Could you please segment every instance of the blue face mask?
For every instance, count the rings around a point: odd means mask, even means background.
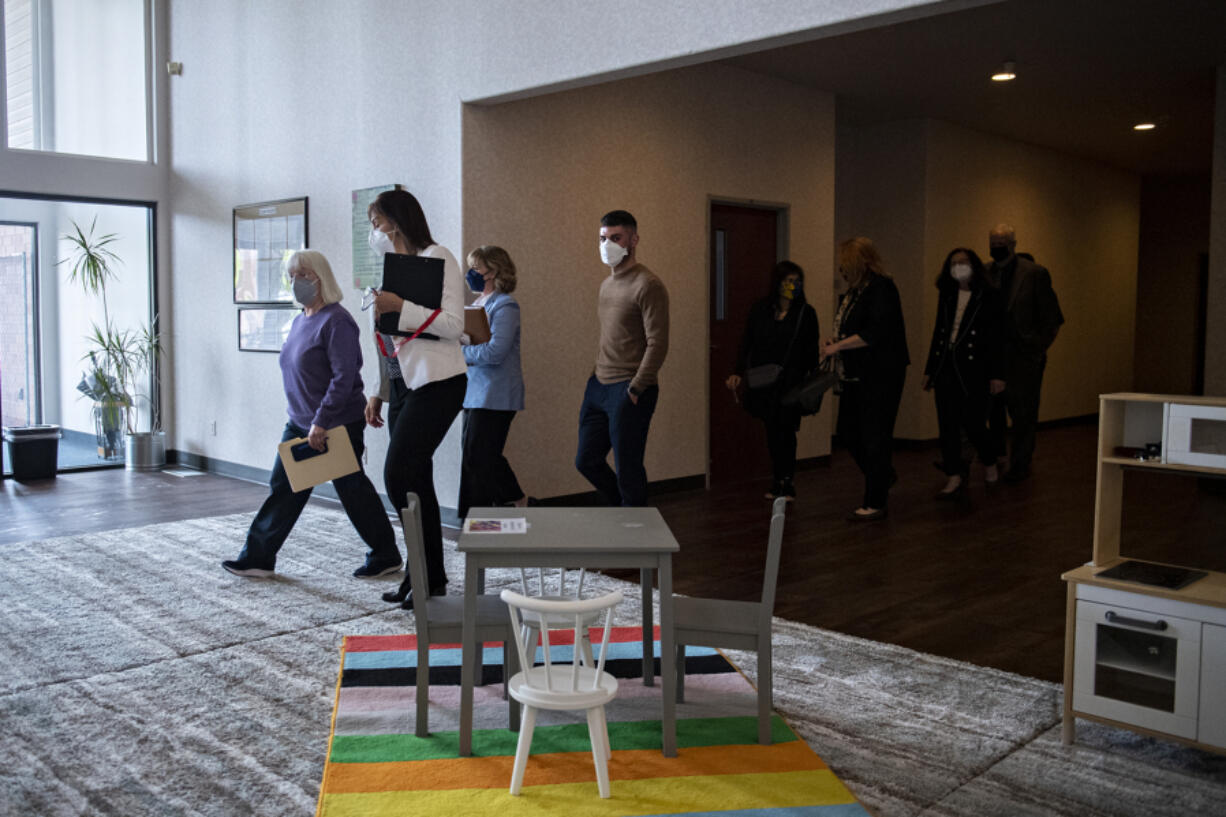
[[[474,269],[469,269],[466,274],[466,281],[472,291],[477,292],[482,292],[485,287],[485,280],[482,274]]]

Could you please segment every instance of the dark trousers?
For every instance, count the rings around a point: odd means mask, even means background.
[[[398,377],[389,378],[389,399],[387,403],[388,413],[387,426],[389,435],[396,424],[397,419],[407,397],[410,393],[402,378]]]
[[[993,444],[998,453],[1003,454],[1006,450],[1006,410],[1012,426],[1011,432],[1012,444],[1009,449],[1009,470],[1022,474],[1029,473],[1032,462],[1039,411],[1041,384],[1046,361],[1044,356],[1037,359],[1022,357],[1012,360],[1008,370],[1006,391],[992,398],[989,421]]]
[[[905,377],[905,368],[895,373],[875,376],[872,380],[844,383],[840,401],[838,419],[838,435],[865,477],[865,488],[862,507],[880,509],[887,508],[889,489],[895,477],[892,461],[892,437]]]
[[[467,375],[461,374],[444,380],[433,382],[406,392],[394,424],[390,426],[390,439],[385,464],[384,476],[387,495],[398,513],[407,506],[407,493],[414,492],[418,495],[422,518],[423,540],[429,588],[439,588],[447,582],[444,566],[440,511],[433,478],[433,455],[461,408],[467,385]]]
[[[964,475],[969,467],[962,453],[962,434],[964,430],[981,463],[988,466],[996,462],[997,450],[988,432],[987,423],[989,396],[987,382],[968,383],[969,391],[964,392],[962,384],[952,366],[946,365],[936,376],[934,390],[937,412],[943,471],[949,476]]]
[[[763,418],[766,434],[767,445],[772,465],[773,480],[776,484],[794,477],[797,449],[797,432],[799,424],[799,415],[779,409],[771,416]]]
[[[650,421],[657,403],[659,391],[657,386],[648,387],[639,397],[637,404],[631,401],[628,394],[629,380],[604,385],[593,375],[588,380],[580,413],[578,448],[575,460],[576,468],[612,506],[645,506],[647,498],[647,477],[644,465],[644,456]],[[606,456],[613,450],[616,472],[609,467]]]
[[[525,496],[503,451],[516,411],[483,409],[464,409],[463,415],[462,460],[458,510],[460,518],[465,518],[471,506],[499,506],[515,502]]]
[[[360,466],[364,449],[363,431],[366,421],[358,420],[344,426],[359,463],[359,471],[331,481],[347,515],[369,550],[367,558],[390,563],[401,560],[393,530],[382,502],[372,484]],[[270,492],[251,525],[239,560],[267,569],[274,569],[278,551],[290,533],[312,493],[312,488],[294,493],[279,456],[275,460],[270,481]],[[287,422],[281,441],[307,436],[308,431]]]

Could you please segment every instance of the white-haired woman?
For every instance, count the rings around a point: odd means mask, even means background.
[[[362,362],[357,324],[340,302],[344,296],[323,253],[306,249],[292,254],[287,265],[296,301],[303,306],[303,313],[294,319],[279,358],[289,414],[282,441],[305,436],[311,448],[323,451],[328,429],[344,426],[359,463],[359,471],[333,480],[333,485],[348,517],[368,548],[365,563],[354,571],[355,578],[371,578],[398,571],[402,563],[389,518],[375,489],[361,467],[366,400],[360,373]],[[309,499],[311,489],[293,492],[279,457],[274,462],[268,496],[250,526],[244,548],[235,560],[222,561],[223,569],[240,576],[272,576],[275,571],[276,556]]]

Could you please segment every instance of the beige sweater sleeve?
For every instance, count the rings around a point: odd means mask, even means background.
[[[669,303],[667,289],[659,278],[652,275],[645,282],[638,295],[638,300],[641,311],[646,342],[646,347],[638,369],[631,381],[631,387],[638,391],[657,384],[658,372],[666,357],[669,343]]]

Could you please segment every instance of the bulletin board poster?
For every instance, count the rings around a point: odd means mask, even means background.
[[[389,184],[352,191],[352,263],[354,287],[358,289],[381,286],[383,267],[382,258],[377,258],[368,245],[368,239],[371,228],[367,209],[380,193],[398,188],[398,184]]]

